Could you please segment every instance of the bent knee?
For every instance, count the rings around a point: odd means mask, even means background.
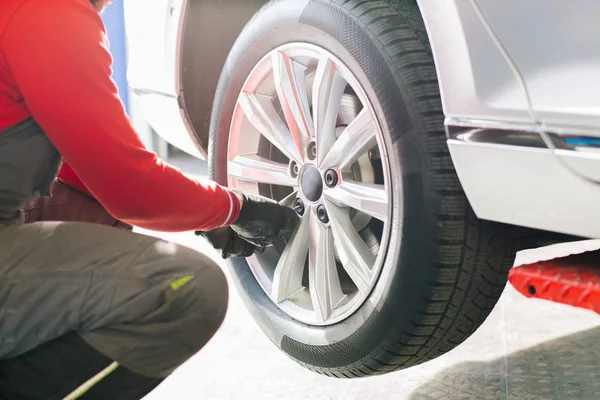
[[[190,276],[185,279],[189,279],[189,287],[186,294],[189,298],[191,304],[189,309],[192,319],[200,317],[204,323],[210,322],[216,326],[215,330],[220,326],[225,316],[228,307],[229,295],[228,283],[225,274],[215,262],[209,265],[204,265],[200,268],[196,269],[193,278]]]
[[[158,240],[153,246],[148,248],[142,257],[143,261],[150,260],[136,267],[140,275],[146,275],[152,285],[160,285],[167,294],[167,298],[171,299],[167,312],[174,318],[183,321],[187,324],[203,324],[203,331],[216,331],[222,323],[227,310],[229,293],[226,277],[217,262],[205,255],[189,248],[172,243]]]
[[[176,277],[171,283],[171,288],[175,295],[174,303],[178,305],[175,312],[180,313],[179,316],[184,326],[186,340],[194,349],[198,350],[204,346],[217,331],[222,324],[227,312],[229,297],[228,283],[225,275],[217,263],[204,255],[200,263],[190,268],[190,273],[185,275]]]
[[[227,311],[229,294],[227,281],[225,275],[217,263],[208,257],[189,249],[178,247],[169,247],[170,253],[154,251],[152,255],[143,254],[133,266],[131,274],[144,283],[140,285],[122,285],[124,292],[120,295],[127,300],[114,310],[102,326],[82,332],[82,337],[99,351],[130,369],[143,375],[161,377],[167,375],[205,346],[218,330],[223,322]],[[121,324],[126,324],[126,329],[121,329]],[[121,333],[114,335],[115,329]]]

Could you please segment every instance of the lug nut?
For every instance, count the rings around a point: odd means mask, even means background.
[[[332,188],[335,187],[338,183],[338,179],[339,181],[338,175],[336,171],[332,169],[330,169],[326,171],[325,176],[325,182],[328,187]]]
[[[297,198],[294,204],[294,209],[299,216],[303,216],[305,212],[305,207],[303,202],[302,199],[298,198]]]
[[[307,155],[309,159],[313,160],[316,158],[317,154],[316,143],[314,142],[310,142],[308,145],[307,151]]]
[[[290,165],[290,169],[289,172],[293,179],[297,177],[299,173],[299,169],[300,169],[298,165],[295,161],[292,161]]]
[[[329,222],[329,220],[327,212],[325,206],[321,204],[317,208],[317,216],[319,220],[323,223],[325,223]]]

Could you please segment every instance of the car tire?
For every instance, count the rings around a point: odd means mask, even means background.
[[[437,357],[455,348],[477,330],[493,309],[503,290],[518,247],[515,228],[478,219],[471,209],[454,169],[446,142],[443,113],[433,56],[418,6],[414,0],[369,1],[357,0],[278,0],[269,3],[259,11],[242,32],[229,55],[217,89],[211,124],[209,157],[211,178],[224,185],[228,183],[227,154],[230,128],[240,90],[252,70],[266,54],[280,46],[293,42],[310,43],[325,49],[340,59],[356,76],[372,104],[383,130],[391,173],[393,204],[393,222],[382,272],[368,300],[358,310],[342,321],[326,326],[311,325],[293,318],[281,309],[266,295],[243,258],[230,261],[231,275],[246,305],[261,328],[276,346],[306,368],[332,377],[349,378],[374,375],[417,365]]]

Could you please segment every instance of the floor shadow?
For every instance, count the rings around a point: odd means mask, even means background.
[[[467,362],[455,365],[437,374],[430,380],[417,388],[409,399],[414,400],[489,400],[503,399],[518,400],[600,400],[600,326],[539,344],[535,346],[509,354],[504,358],[505,374],[492,374],[480,372],[488,370],[488,364],[503,362],[499,359],[486,362]]]

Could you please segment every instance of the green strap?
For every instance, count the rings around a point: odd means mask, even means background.
[[[74,400],[78,399],[91,389],[94,386],[105,378],[113,372],[119,367],[119,363],[115,361],[106,368],[100,372],[80,386],[74,391],[62,400]]]

